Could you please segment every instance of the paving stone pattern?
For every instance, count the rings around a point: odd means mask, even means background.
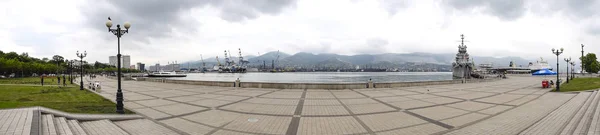
[[[138,81],[123,81],[122,88],[125,95],[125,107],[179,131],[188,134],[355,134],[500,134],[543,134],[551,132],[542,129],[566,129],[566,125],[556,123],[569,123],[574,116],[588,99],[591,92],[581,93],[548,93],[549,89],[542,89],[539,82],[544,78],[534,77],[512,76],[507,79],[489,82],[376,89],[355,89],[335,90],[313,89],[306,90],[298,89],[273,89],[218,87]],[[100,77],[93,80],[102,82],[103,87],[98,94],[114,102],[116,85],[115,80]],[[585,121],[589,126],[579,132],[589,133],[587,129],[600,130],[594,127],[600,123],[592,121],[600,113],[599,108],[590,108],[588,114],[580,116],[592,119]],[[583,122],[577,121],[575,126]],[[554,133],[562,131],[551,131]]]

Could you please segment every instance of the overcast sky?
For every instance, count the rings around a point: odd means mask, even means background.
[[[461,33],[466,35],[468,51],[471,55],[500,57],[515,56],[531,59],[539,57],[552,57],[551,48],[565,48],[565,56],[570,56],[576,59],[582,54],[580,44],[586,44],[585,50],[593,52],[600,49],[600,2],[593,0],[43,0],[42,0],[1,0],[0,5],[0,50],[6,52],[15,51],[19,53],[26,52],[35,57],[50,57],[55,54],[61,55],[68,59],[73,59],[77,50],[88,50],[88,61],[108,62],[108,56],[117,54],[117,38],[108,31],[104,25],[109,15],[115,25],[129,21],[132,25],[130,31],[121,38],[121,53],[131,55],[131,63],[140,62],[153,64],[157,62],[199,60],[201,53],[206,59],[224,55],[222,50],[230,50],[237,55],[237,49],[241,48],[244,55],[255,55],[278,50],[292,54],[299,52],[353,54],[405,53],[416,52],[443,53],[456,53]]]

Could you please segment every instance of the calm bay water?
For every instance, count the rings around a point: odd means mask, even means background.
[[[235,81],[238,77],[241,81],[248,82],[267,82],[290,83],[346,83],[367,82],[370,78],[375,82],[404,82],[427,81],[450,80],[452,79],[452,72],[288,72],[280,73],[250,72],[248,73],[190,73],[187,77],[177,78],[171,78],[169,79],[184,80],[218,81]]]

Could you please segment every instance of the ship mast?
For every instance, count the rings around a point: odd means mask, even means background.
[[[216,56],[217,64],[220,68],[221,64],[219,60],[218,56]]]
[[[225,57],[224,58],[227,65],[225,66],[229,66],[229,59],[227,54],[227,50],[224,50],[224,55]]]

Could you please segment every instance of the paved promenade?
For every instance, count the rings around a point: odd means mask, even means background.
[[[320,90],[316,89],[264,89],[217,87],[137,81],[124,81],[122,85],[124,93],[126,107],[143,115],[179,130],[191,134],[350,134],[491,134],[495,132],[499,134],[518,134],[530,127],[549,127],[544,125],[540,126],[531,126],[544,118],[567,102],[576,102],[570,104],[583,104],[586,99],[570,100],[575,97],[588,98],[589,96],[570,93],[548,93],[548,89],[540,89],[540,77],[515,77],[508,79],[490,82],[478,83],[375,89]],[[96,77],[95,81],[101,81],[103,87],[99,94],[108,99],[115,100],[116,80]]]

